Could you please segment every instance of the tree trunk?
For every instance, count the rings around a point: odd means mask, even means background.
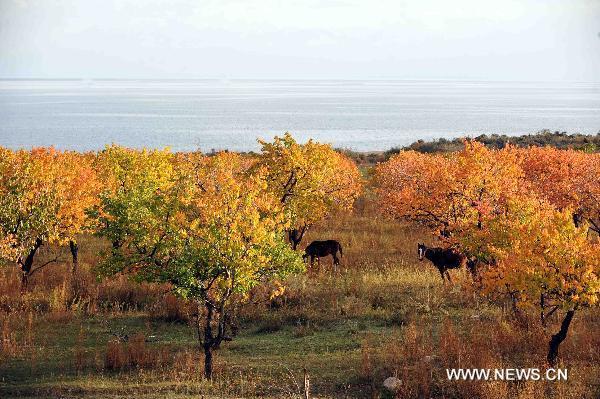
[[[511,301],[511,305],[515,318],[518,323],[522,328],[527,329],[529,328],[529,324],[527,318],[523,313],[519,307],[518,303],[518,299],[516,295],[516,292],[510,291],[509,290],[509,294]]]
[[[299,237],[299,231],[296,229],[292,229],[288,231],[288,237],[291,244],[293,250],[296,250],[301,240]]]
[[[584,219],[581,213],[578,212],[574,212],[572,215],[572,219],[574,224],[576,228],[578,228],[583,224],[584,220]]]
[[[545,305],[545,298],[543,293],[541,294],[540,295],[540,314],[541,324],[544,329],[545,329],[547,325],[546,324]]]
[[[79,250],[78,245],[75,241],[71,240],[69,243],[70,250],[72,255],[72,272],[73,276],[77,272],[79,264],[78,256],[78,252]]]
[[[200,344],[204,351],[205,360],[204,363],[204,374],[206,379],[211,380],[213,371],[213,351],[219,348],[222,341],[231,341],[231,337],[225,336],[225,327],[227,316],[225,309],[225,302],[231,293],[231,290],[226,290],[219,303],[215,304],[216,303],[208,298],[198,302],[198,321],[197,325],[198,337]],[[203,305],[206,313],[203,327],[201,324],[201,311]],[[213,331],[213,320],[216,325],[216,335]]]
[[[558,357],[560,344],[566,339],[569,328],[573,317],[575,312],[575,309],[567,311],[566,315],[561,324],[561,327],[558,333],[552,335],[551,339],[549,343],[549,350],[547,356],[547,360],[550,366],[554,367],[556,365],[556,361]]]
[[[212,351],[214,343],[214,338],[213,336],[211,323],[212,321],[214,309],[212,304],[206,303],[206,316],[204,330],[204,334],[203,345],[205,358],[204,365],[204,374],[206,379],[211,380],[212,378],[212,368],[213,360]]]
[[[293,250],[296,250],[303,238],[308,227],[305,223],[300,229],[292,229],[288,230],[288,237],[291,244]]]
[[[28,281],[28,274],[24,273],[23,272],[21,279],[21,285],[20,289],[22,295],[24,293],[27,291]]]
[[[30,251],[24,261],[19,260],[20,267],[22,272],[21,287],[21,292],[23,292],[27,289],[28,281],[28,277],[31,271],[36,253],[43,243],[41,239],[38,238],[34,244],[33,248]]]
[[[206,379],[208,380],[212,380],[213,362],[212,347],[211,349],[210,345],[205,345],[204,348],[204,353],[205,357],[204,364],[204,374]]]

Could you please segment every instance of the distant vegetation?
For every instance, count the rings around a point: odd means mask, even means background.
[[[595,135],[575,134],[569,134],[565,132],[543,130],[536,133],[517,136],[500,135],[496,134],[475,136],[472,140],[483,143],[487,147],[493,149],[502,149],[508,144],[523,148],[532,147],[542,147],[549,146],[564,149],[568,148],[588,152],[600,152],[600,132]],[[405,147],[394,147],[386,151],[376,152],[358,152],[345,149],[338,149],[359,164],[366,165],[373,165],[377,163],[386,161],[391,156],[405,150],[411,150],[423,153],[439,153],[461,151],[464,147],[464,137],[459,137],[452,139],[441,138],[430,141],[418,140]]]
[[[540,147],[549,146],[564,149],[569,148],[593,152],[597,152],[600,148],[600,133],[595,135],[573,134],[569,134],[563,132],[544,130],[537,133],[518,136],[510,136],[493,134],[489,136],[485,134],[475,137],[474,140],[483,143],[486,147],[494,149],[503,149],[508,143],[519,147]],[[419,140],[406,147],[400,148],[394,148],[386,152],[387,155],[397,153],[401,150],[413,150],[424,153],[448,152],[459,151],[464,148],[464,138],[457,138],[450,140],[441,138],[433,141],[427,141]]]

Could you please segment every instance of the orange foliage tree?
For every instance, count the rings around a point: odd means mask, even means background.
[[[535,147],[520,150],[521,155],[520,159],[521,165],[527,179],[536,195],[547,200],[559,209],[571,208],[573,212],[573,218],[576,225],[586,220],[590,228],[597,233],[600,233],[600,154],[596,153],[591,154],[573,150],[561,150],[551,147]]]
[[[453,199],[450,194],[453,190],[456,162],[450,157],[436,154],[429,155],[413,151],[404,151],[394,156],[386,162],[378,165],[375,170],[374,178],[379,208],[383,212],[393,217],[413,220],[434,230],[446,232],[451,224],[455,223],[457,219],[452,207]]]
[[[33,269],[35,255],[41,246],[46,243],[64,245],[70,242],[75,243],[76,237],[82,230],[86,224],[85,209],[94,204],[98,187],[91,163],[91,156],[70,152],[62,152],[49,148],[38,148],[30,151],[20,150],[15,152],[7,149],[0,149],[0,244],[0,257],[16,263],[22,272],[22,286],[26,286],[28,277],[36,271],[56,260],[54,259]]]
[[[376,167],[374,181],[378,200],[381,210],[392,217],[413,220],[430,228],[446,241],[458,229],[463,229],[473,226],[481,229],[486,218],[501,211],[506,200],[520,191],[522,182],[521,172],[516,162],[516,153],[511,147],[498,151],[491,151],[478,142],[466,142],[464,151],[444,155],[436,154],[431,155],[410,151],[402,152]]]
[[[79,247],[77,238],[81,234],[88,231],[90,221],[86,212],[97,204],[99,200],[98,196],[102,188],[101,182],[98,178],[96,171],[93,165],[95,154],[89,153],[82,154],[74,152],[62,152],[57,155],[56,161],[60,170],[60,205],[57,217],[59,224],[61,243],[68,242],[72,257],[72,272],[76,273],[78,266],[78,255]]]
[[[428,226],[435,232],[442,231],[442,240],[446,246],[453,246],[468,256],[483,262],[479,277],[483,294],[509,294],[520,306],[541,305],[543,321],[545,308],[551,307],[551,312],[562,308],[566,313],[559,332],[551,336],[548,351],[548,362],[554,364],[557,358],[559,345],[565,338],[576,309],[597,305],[600,293],[600,246],[597,239],[589,239],[586,228],[578,228],[572,219],[572,206],[578,206],[580,210],[587,203],[582,198],[591,198],[598,188],[598,180],[589,175],[572,186],[572,177],[589,173],[589,166],[572,171],[576,168],[557,164],[547,167],[539,150],[520,150],[510,147],[500,150],[488,150],[479,143],[467,142],[463,151],[448,155],[427,155],[410,152],[401,153],[377,167],[375,174],[376,191],[383,211],[393,216],[415,220]],[[593,155],[566,152],[551,155],[554,163],[558,157],[569,157],[584,165],[594,164],[597,158]]]

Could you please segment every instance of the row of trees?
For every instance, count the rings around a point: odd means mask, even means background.
[[[264,282],[276,280],[303,269],[301,257],[294,250],[302,235],[289,234],[294,240],[292,249],[286,242],[286,233],[304,231],[312,224],[338,210],[349,209],[361,191],[361,178],[356,166],[329,146],[312,142],[298,144],[287,134],[271,143],[262,142],[262,151],[253,157],[223,152],[208,157],[199,153],[173,153],[168,150],[133,150],[113,145],[98,153],[83,154],[45,149],[14,151],[0,148],[0,258],[17,264],[22,273],[24,288],[29,277],[46,264],[35,265],[34,259],[39,248],[45,244],[69,245],[73,255],[74,271],[77,263],[77,237],[84,232],[92,232],[107,239],[110,244],[97,269],[102,275],[128,273],[134,280],[168,284],[177,296],[195,301],[198,308],[198,338],[205,355],[205,376],[212,376],[212,351],[231,338],[230,327],[232,304],[244,301],[253,287]]]
[[[110,244],[97,269],[103,274],[127,273],[137,280],[168,284],[176,295],[195,301],[198,307],[198,337],[205,354],[205,375],[212,375],[212,351],[232,338],[229,327],[232,304],[243,302],[255,285],[283,278],[304,268],[295,250],[309,226],[338,210],[350,209],[361,190],[361,176],[354,163],[327,145],[311,142],[299,144],[288,134],[262,144],[261,153],[247,156],[224,152],[209,156],[198,153],[173,153],[167,150],[141,151],[112,146],[100,152],[84,154],[44,149],[13,151],[0,147],[0,258],[20,267],[24,289],[30,276],[53,261],[35,262],[36,252],[45,244],[68,246],[73,258],[73,273],[77,270],[78,236],[90,232],[106,238]],[[538,306],[542,323],[554,312],[565,311],[560,330],[551,337],[547,360],[554,365],[560,344],[565,338],[576,310],[598,305],[600,293],[600,244],[597,237],[600,227],[600,155],[548,148],[490,150],[476,142],[466,142],[462,152],[428,155],[410,151],[402,152],[375,168],[374,183],[381,210],[395,217],[413,220],[430,228],[446,246],[455,248],[479,263],[478,285],[484,295],[508,295],[516,307]]]
[[[508,295],[518,309],[525,306],[538,306],[543,325],[550,314],[562,309],[565,313],[559,332],[551,337],[548,352],[548,363],[555,364],[560,343],[565,339],[573,316],[578,309],[598,305],[600,297],[600,245],[597,235],[600,217],[600,154],[545,148],[518,149],[510,146],[500,150],[491,150],[477,142],[466,142],[464,150],[455,153],[430,155],[410,151],[402,152],[377,167],[375,173],[376,189],[382,210],[391,216],[415,221],[428,227],[448,247],[453,247],[479,264],[478,283],[482,293],[489,295]]]

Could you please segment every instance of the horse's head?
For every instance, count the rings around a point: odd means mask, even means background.
[[[308,257],[309,257],[309,255],[306,251],[302,256],[303,262],[306,262]]]
[[[421,243],[418,243],[418,256],[420,261],[422,261],[424,259],[425,253],[427,248],[426,248],[425,244]]]

